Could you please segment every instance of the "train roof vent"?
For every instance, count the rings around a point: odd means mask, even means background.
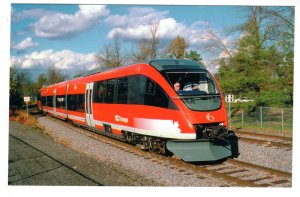
[[[205,69],[207,68],[203,65],[191,60],[183,59],[185,60],[177,59],[159,59],[155,60],[150,60],[148,64],[154,67],[158,70],[160,71],[170,69]]]

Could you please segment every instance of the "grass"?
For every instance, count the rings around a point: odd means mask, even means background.
[[[9,118],[11,121],[15,121],[25,125],[34,126],[36,126],[37,122],[36,118],[33,116],[29,114],[28,115],[27,117],[27,112],[22,110],[17,110],[12,113],[11,112]]]
[[[262,108],[262,123],[261,120],[261,115],[260,108],[253,112],[249,113],[244,108],[243,113],[243,123],[242,120],[242,110],[241,106],[236,105],[232,104],[231,109],[232,114],[231,117],[231,129],[241,130],[245,130],[260,133],[265,133],[284,136],[292,136],[293,130],[293,109],[284,108],[282,112],[282,108]],[[282,125],[282,117],[283,119],[283,128]],[[227,105],[227,112],[229,111]]]

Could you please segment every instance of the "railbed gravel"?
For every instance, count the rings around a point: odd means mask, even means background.
[[[146,178],[154,180],[158,182],[158,185],[165,186],[199,186],[208,187],[231,186],[233,185],[205,174],[193,174],[186,171],[181,171],[166,165],[157,163],[154,158],[145,158],[125,151],[89,137],[80,133],[74,129],[67,128],[46,117],[40,117],[38,120],[39,125],[45,128],[47,133],[55,139],[63,143],[68,147],[102,161],[108,162],[113,166],[117,166],[122,168],[127,171],[132,171]],[[272,147],[266,147],[239,141],[239,145],[241,154],[238,159],[244,161],[290,172],[292,169],[292,151],[289,151]]]
[[[265,145],[261,145],[239,141],[239,146],[240,156],[236,159],[243,161],[255,164],[284,171],[288,172],[292,172],[292,151],[287,148],[281,148]]]
[[[118,166],[129,172],[132,171],[148,179],[156,180],[159,186],[198,186],[209,187],[230,186],[230,184],[225,181],[219,180],[208,175],[191,174],[186,171],[181,171],[175,168],[171,168],[162,164],[158,164],[156,158],[145,158],[125,151],[89,137],[78,132],[74,129],[67,128],[54,122],[50,119],[46,117],[40,117],[38,120],[39,125],[45,128],[46,132],[57,141],[64,142],[62,143],[74,150],[90,156],[101,161],[112,164],[110,166]]]

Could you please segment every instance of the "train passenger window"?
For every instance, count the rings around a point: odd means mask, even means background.
[[[93,98],[93,102],[98,103],[103,103],[105,101],[106,85],[106,81],[100,81],[96,83],[95,84],[94,91],[93,96],[94,94]]]
[[[37,100],[41,100],[41,93],[39,91],[37,94]]]
[[[46,106],[46,97],[44,96],[41,97],[41,102],[42,106]]]
[[[84,94],[75,94],[73,95],[68,95],[67,100],[68,100],[68,104],[67,109],[73,111],[83,112],[85,111],[84,108]]]
[[[168,108],[168,100],[169,100],[166,94],[162,88],[156,83],[151,80],[152,79],[147,78],[146,87],[144,97],[144,104],[147,105],[159,107],[166,108]]]
[[[117,98],[116,103],[121,104],[127,104],[128,90],[128,79],[126,76],[125,78],[121,78],[117,80]]]
[[[146,84],[146,89],[145,93],[154,95],[155,91],[155,87],[156,83],[149,79],[147,79]]]
[[[84,102],[85,104],[84,99],[84,94],[79,94],[77,95],[76,104],[76,111],[81,112],[85,112],[84,107]]]
[[[135,75],[133,76],[125,77],[121,78],[102,81],[95,83],[94,92],[94,97],[93,102],[102,103],[132,104],[139,105],[144,105],[160,107],[165,108],[175,109],[175,103],[169,106],[169,102],[172,102],[168,96],[165,92],[157,83],[143,75]]]
[[[47,106],[49,107],[53,107],[53,96],[47,96],[46,100],[47,98]]]
[[[58,95],[60,96],[56,96],[56,108],[66,109],[65,108],[65,95]]]
[[[138,75],[134,75],[136,76],[132,76],[128,77],[128,104],[139,104],[143,105],[144,103],[144,99],[145,87],[146,77],[144,76]]]
[[[114,103],[114,94],[115,80],[109,80],[107,81],[106,92],[106,100],[105,98],[106,103]]]

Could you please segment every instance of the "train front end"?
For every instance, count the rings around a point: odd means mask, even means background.
[[[170,151],[178,156],[183,160],[188,162],[205,161],[215,161],[230,157],[238,157],[239,153],[238,146],[238,139],[234,132],[228,129],[228,123],[224,99],[219,86],[216,80],[203,65],[201,65],[193,61],[185,60],[168,60],[170,61],[152,62],[152,65],[157,68],[171,86],[173,91],[169,91],[174,102],[180,110],[189,127],[185,132],[193,132],[195,135],[195,139],[169,139],[166,143],[166,148]]]

